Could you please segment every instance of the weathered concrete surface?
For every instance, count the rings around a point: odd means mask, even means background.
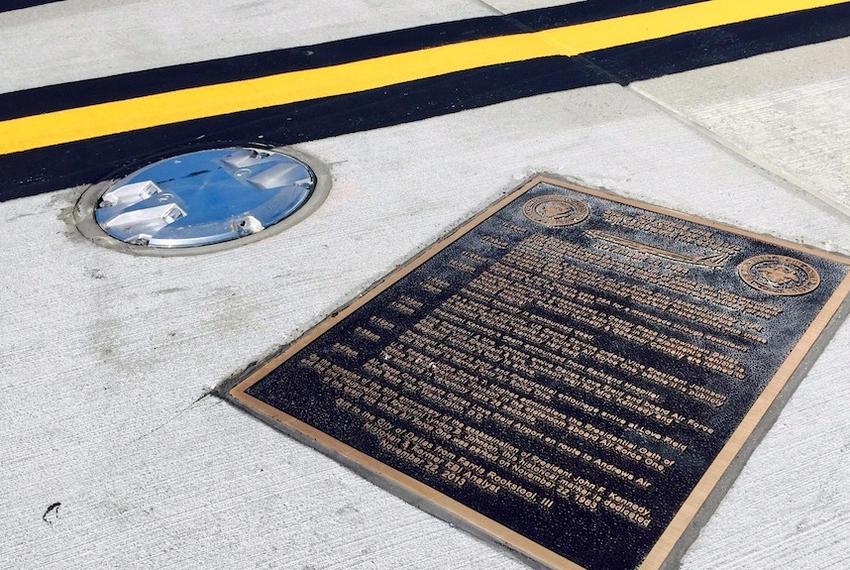
[[[634,93],[612,85],[527,99],[401,126],[313,142],[299,147],[329,163],[335,182],[330,197],[315,215],[285,233],[246,247],[195,258],[138,258],[95,247],[66,223],[77,189],[0,204],[0,323],[0,481],[0,568],[119,568],[174,567],[211,568],[523,568],[512,556],[413,508],[310,449],[206,394],[212,385],[283,344],[474,211],[534,172],[548,171],[638,198],[788,238],[850,252],[850,225],[846,217],[803,192],[795,192]],[[846,568],[850,563],[850,430],[846,411],[850,398],[850,325],[845,324],[824,352],[684,560],[683,568]],[[78,73],[134,68],[137,51],[90,51],[73,65]],[[342,1],[337,12],[327,2],[327,30],[310,41],[363,33],[332,22],[348,13]],[[176,33],[152,47],[161,62],[172,56],[169,42],[193,41]],[[44,66],[44,83],[65,78],[54,61]],[[0,51],[6,54],[15,37],[2,33]],[[24,69],[18,86],[37,80]]]
[[[105,3],[101,0],[66,0],[56,3],[0,14],[0,52],[3,62],[0,66],[0,92],[4,92],[119,73],[310,44],[451,20],[495,14],[494,9],[473,0],[435,0],[428,3],[392,0],[324,0],[320,2],[281,2],[257,0],[204,0],[202,11],[195,0],[151,0]]]
[[[815,195],[850,216],[850,82],[850,39],[843,39],[769,54],[740,61],[636,83],[631,87],[703,128],[723,144],[796,186]]]

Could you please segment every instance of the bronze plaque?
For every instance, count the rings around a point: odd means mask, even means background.
[[[660,567],[680,556],[698,525],[713,507],[809,363],[816,340],[836,318],[850,287],[847,258],[564,182],[537,177],[498,201],[405,264],[231,387],[229,397],[256,415],[318,448],[425,509],[504,544],[549,567],[604,570]]]

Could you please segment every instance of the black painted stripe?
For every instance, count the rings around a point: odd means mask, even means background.
[[[139,166],[162,154],[232,143],[290,144],[410,122],[533,95],[607,82],[605,75],[572,58],[552,57],[484,68],[430,78],[380,89],[168,125],[0,156],[0,178],[12,183],[0,188],[0,199],[8,199],[96,181],[114,172]]]
[[[705,0],[588,0],[579,3],[514,13],[506,16],[491,16],[436,24],[292,48],[160,68],[25,90],[0,95],[0,120],[4,120],[106,102],[200,86],[261,77],[280,73],[316,68],[489,37],[508,35],[629,15],[700,2]]]
[[[3,0],[0,4],[0,13],[32,7],[45,4],[55,3],[62,0]]]
[[[269,144],[285,145],[409,122],[538,94],[612,82],[622,84],[736,60],[763,53],[850,36],[850,4],[774,16],[585,54],[579,57],[550,57],[465,71],[369,91],[191,121],[0,156],[0,179],[6,182],[0,189],[0,201],[98,181],[121,169],[138,166],[152,157],[205,146],[262,141]]]

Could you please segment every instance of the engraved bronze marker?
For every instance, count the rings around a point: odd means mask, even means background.
[[[814,358],[813,348],[828,326],[834,326],[850,288],[849,258],[557,180],[536,177],[464,223],[225,390],[230,400],[428,511],[493,539],[550,568],[655,569],[677,561]]]

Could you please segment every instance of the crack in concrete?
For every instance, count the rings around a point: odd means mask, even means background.
[[[187,406],[179,410],[163,422],[153,429],[131,440],[131,443],[135,443],[149,436],[163,428],[182,415],[189,411],[204,399],[213,394],[213,390],[207,390],[199,397]]]

